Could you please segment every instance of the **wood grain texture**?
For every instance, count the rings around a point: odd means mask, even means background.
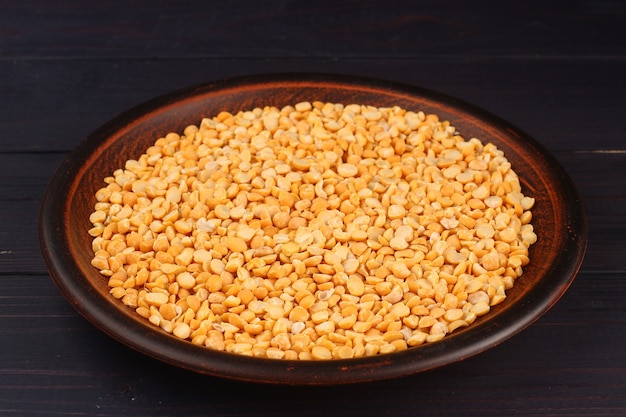
[[[69,152],[89,133],[124,110],[171,91],[220,79],[259,73],[286,72],[314,72],[347,74],[393,80],[435,90],[475,104],[505,119],[526,131],[551,150],[605,150],[626,149],[619,127],[620,115],[626,114],[626,84],[621,80],[626,68],[626,61],[546,59],[537,58],[521,59],[496,58],[486,59],[473,56],[460,55],[443,59],[407,58],[391,62],[387,60],[356,58],[341,60],[332,59],[212,60],[92,60],[88,59],[66,60],[0,60],[0,89],[4,98],[0,103],[0,152]],[[572,138],[581,138],[576,147],[572,146]]]
[[[3,35],[0,45],[7,57],[98,58],[248,58],[313,57],[317,58],[390,57],[396,60],[416,56],[444,56],[453,55],[534,57],[548,55],[564,57],[612,56],[625,51],[626,41],[621,36],[625,15],[619,1],[555,1],[549,2],[533,1],[504,5],[484,0],[472,2],[471,8],[457,0],[442,4],[432,1],[407,2],[394,0],[382,4],[374,0],[351,2],[318,1],[314,3],[264,0],[255,2],[255,6],[223,0],[204,3],[191,0],[141,2],[111,1],[86,4],[78,1],[54,1],[28,0],[19,2],[4,2],[0,7],[0,25]]]
[[[326,415],[533,416],[622,416],[626,414],[626,356],[623,352],[626,324],[626,216],[626,159],[623,118],[626,113],[626,8],[620,0],[528,2],[506,8],[490,1],[344,2],[299,2],[265,1],[235,5],[230,1],[105,1],[97,2],[25,0],[20,2],[0,0],[0,299],[0,415],[25,417],[46,415],[155,416],[248,416]],[[51,282],[39,253],[37,217],[41,195],[58,164],[90,132],[125,109],[168,91],[225,77],[293,71],[298,72],[330,72],[378,77],[435,89],[479,105],[522,128],[552,151],[573,179],[588,208],[589,247],[581,272],[560,302],[538,322],[509,341],[474,358],[430,372],[398,380],[342,387],[272,388],[196,375],[142,356],[106,336],[77,315]]]

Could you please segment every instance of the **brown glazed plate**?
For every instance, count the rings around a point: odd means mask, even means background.
[[[580,268],[586,247],[587,229],[583,206],[572,182],[556,160],[543,146],[523,132],[505,121],[468,103],[425,89],[393,82],[344,76],[312,74],[252,76],[219,81],[174,92],[157,98],[126,111],[89,135],[61,164],[49,185],[43,199],[40,216],[40,243],[51,277],[63,295],[79,313],[104,332],[125,345],[161,361],[196,372],[239,380],[268,383],[321,385],[372,381],[404,376],[443,366],[473,356],[495,346],[526,328],[552,307],[566,291]],[[262,359],[210,350],[179,339],[155,327],[110,295],[106,280],[90,263],[92,256],[89,216],[95,203],[94,192],[103,186],[103,179],[131,158],[137,158],[158,138],[170,132],[182,132],[187,125],[199,123],[202,118],[215,116],[221,111],[235,112],[269,105],[278,107],[316,100],[347,104],[354,103],[378,106],[400,106],[406,109],[434,113],[447,120],[466,138],[477,137],[485,143],[492,142],[503,151],[520,177],[524,193],[536,198],[532,221],[539,241],[530,248],[530,262],[504,301],[470,326],[445,337],[440,341],[389,354],[355,359],[320,361],[295,361]]]

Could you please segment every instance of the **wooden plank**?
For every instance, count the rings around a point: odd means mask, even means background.
[[[626,85],[621,80],[626,70],[626,60],[599,65],[595,62],[566,60],[544,61],[505,59],[488,60],[459,57],[438,60],[409,59],[398,61],[351,59],[346,61],[328,60],[201,60],[197,61],[161,60],[68,61],[60,60],[34,60],[0,61],[0,90],[4,98],[0,102],[0,152],[26,152],[70,151],[88,134],[117,114],[153,97],[181,88],[223,78],[267,72],[333,72],[388,79],[436,90],[480,106],[525,130],[551,150],[572,149],[575,142],[578,150],[625,150],[620,116],[626,112]],[[554,93],[554,85],[558,85],[558,93]]]
[[[386,1],[383,8],[376,0],[344,2],[321,0],[313,2],[278,2],[267,0],[253,2],[255,7],[223,0],[204,3],[189,1],[124,1],[92,2],[27,0],[18,2],[4,2],[0,7],[0,49],[4,58],[45,57],[62,59],[67,57],[110,58],[266,58],[294,57],[343,58],[363,57],[384,58],[409,58],[419,56],[473,55],[478,56],[576,56],[587,57],[623,55],[626,48],[626,39],[620,35],[625,15],[617,2],[549,2],[533,1],[500,5],[487,1],[474,1],[470,8],[461,0],[450,1],[443,7],[436,2],[420,2]]]
[[[625,315],[617,299],[605,307],[622,314],[608,317],[602,309],[588,309],[588,319],[575,323],[569,319],[551,319],[579,306],[577,297],[565,297],[545,318],[503,344],[472,358],[432,371],[396,380],[335,387],[280,387],[280,402],[276,398],[276,387],[235,382],[196,374],[171,367],[127,348],[103,334],[77,315],[42,277],[0,276],[0,341],[0,409],[7,415],[52,415],[77,414],[108,416],[123,415],[132,409],[134,415],[166,416],[185,409],[185,415],[249,415],[268,416],[291,413],[306,404],[311,404],[299,413],[307,416],[317,415],[342,416],[342,408],[329,404],[333,398],[342,398],[352,411],[361,415],[382,415],[390,409],[397,410],[399,415],[412,415],[415,410],[431,415],[501,416],[504,411],[526,416],[543,414],[568,416],[611,415],[626,407],[624,392],[624,368],[614,365],[623,363],[622,351],[614,348],[626,336]],[[581,281],[594,280],[594,276],[582,274]],[[611,278],[624,282],[624,273]],[[246,392],[246,401],[241,401],[241,392]]]
[[[573,180],[580,194],[587,211],[589,226],[589,243],[583,269],[587,271],[625,271],[624,263],[620,261],[624,255],[624,236],[626,236],[626,165],[624,165],[624,154],[620,152],[599,152],[559,151],[555,154]],[[25,273],[45,273],[45,267],[39,252],[38,239],[37,219],[44,190],[59,164],[66,154],[60,153],[17,153],[15,154],[0,154],[0,258],[0,273],[21,271]]]

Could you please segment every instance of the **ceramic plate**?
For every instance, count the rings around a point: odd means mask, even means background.
[[[78,312],[103,331],[124,344],[156,359],[196,372],[247,381],[292,384],[334,384],[370,381],[409,375],[459,361],[484,351],[511,337],[530,325],[549,309],[565,292],[579,270],[586,246],[586,223],[581,202],[571,181],[559,164],[538,142],[507,122],[470,104],[429,90],[387,81],[332,75],[263,75],[219,81],[186,89],[162,96],[131,109],[94,131],[65,159],[52,179],[43,200],[40,217],[41,248],[52,278],[62,293]],[[442,119],[449,120],[465,138],[478,137],[485,143],[492,142],[503,151],[520,178],[524,193],[536,199],[533,215],[533,224],[539,240],[530,250],[530,262],[503,302],[465,329],[459,330],[440,341],[385,355],[344,360],[316,361],[295,361],[260,359],[210,350],[178,339],[153,326],[110,295],[106,280],[90,263],[92,256],[89,216],[95,203],[94,192],[103,186],[103,178],[122,166],[127,159],[136,158],[159,137],[171,132],[181,132],[188,124],[198,124],[203,117],[211,117],[224,110],[232,112],[268,105],[280,107],[305,100],[392,106],[438,114]]]

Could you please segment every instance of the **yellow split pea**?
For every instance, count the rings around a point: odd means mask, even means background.
[[[534,199],[523,195],[518,177],[500,149],[474,138],[466,140],[446,120],[401,108],[304,102],[282,108],[267,107],[231,114],[226,112],[159,139],[136,160],[131,160],[104,180],[107,185],[96,192],[97,203],[91,216],[94,256],[91,264],[107,277],[111,294],[156,326],[194,344],[245,355],[281,359],[341,359],[388,353],[439,340],[459,328],[466,327],[503,300],[529,260],[529,248],[537,239],[531,224]]]

